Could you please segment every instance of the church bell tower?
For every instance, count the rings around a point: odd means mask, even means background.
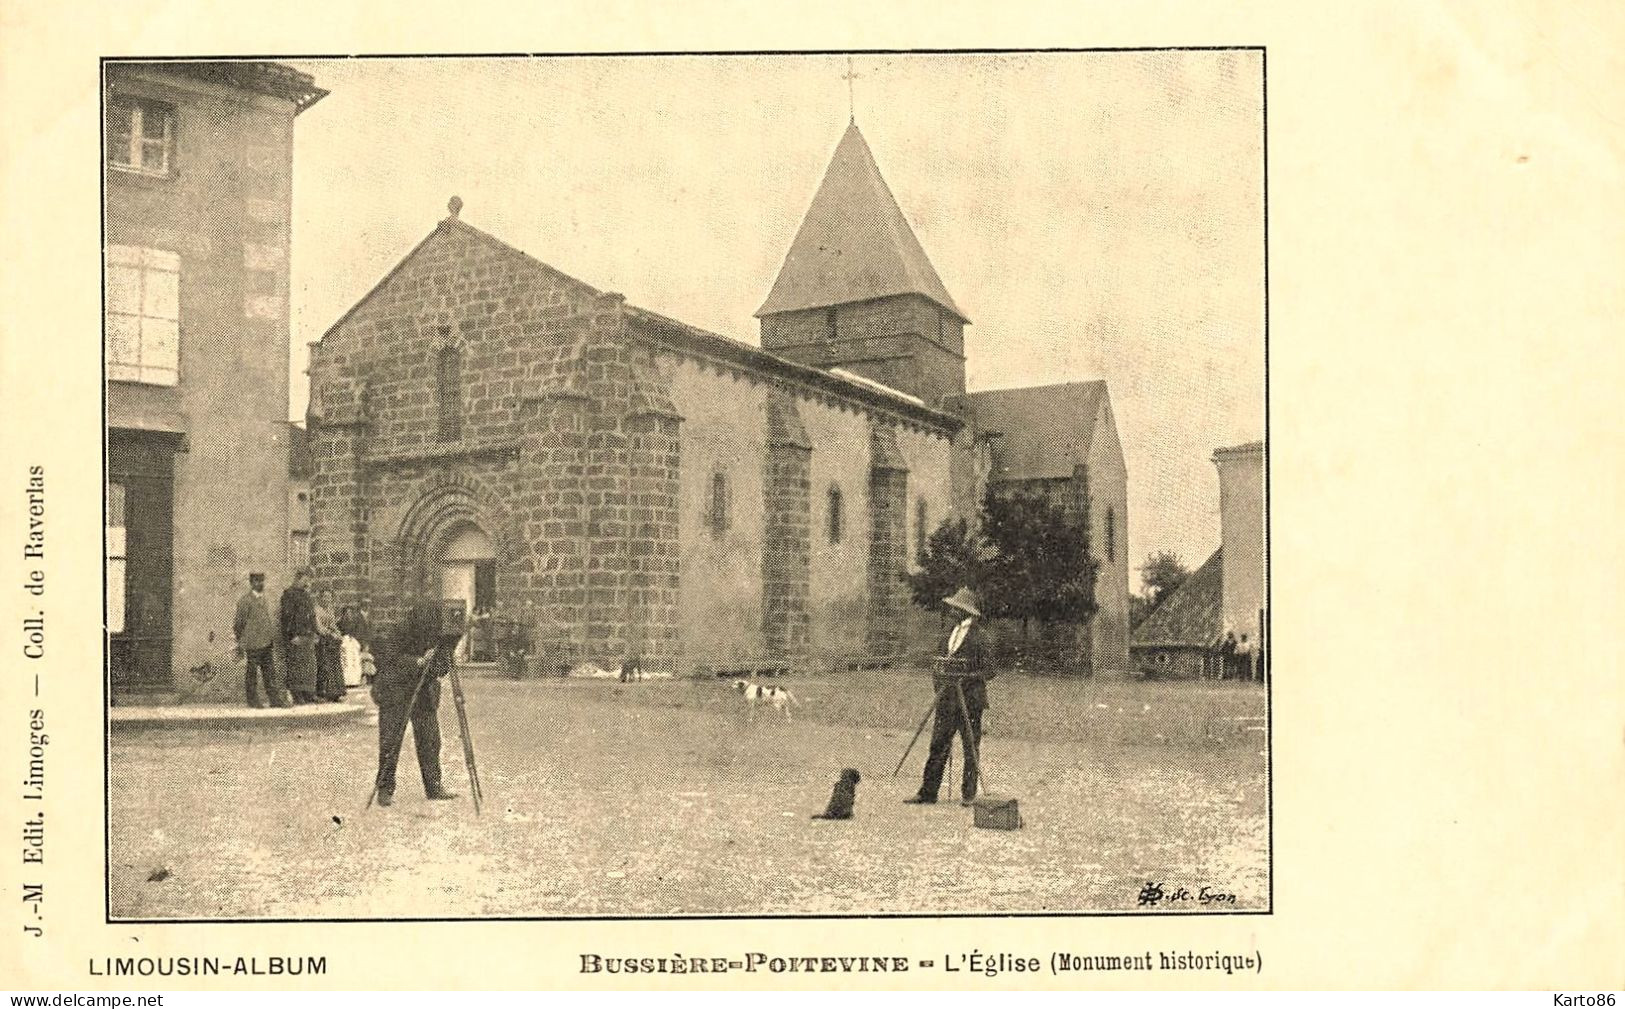
[[[854,120],[842,137],[765,303],[759,309],[762,349],[806,365],[848,371],[919,398],[929,406],[939,408],[944,397],[965,392],[964,327],[969,321],[948,293],[884,179]]]

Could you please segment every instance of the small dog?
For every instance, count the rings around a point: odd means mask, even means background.
[[[861,779],[859,772],[852,768],[845,768],[835,784],[830,799],[824,811],[811,817],[816,820],[843,820],[852,818],[855,802],[856,787]]]
[[[736,679],[733,683],[733,689],[742,694],[749,704],[752,718],[758,702],[763,701],[770,703],[785,714],[787,721],[793,721],[789,705],[800,703],[788,688]]]

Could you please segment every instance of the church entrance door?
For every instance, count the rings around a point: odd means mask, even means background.
[[[462,662],[489,662],[495,660],[495,651],[483,622],[477,618],[490,614],[495,604],[495,558],[493,545],[488,535],[476,525],[466,524],[453,533],[438,554],[442,599],[463,601],[470,629],[458,646],[457,659]]]

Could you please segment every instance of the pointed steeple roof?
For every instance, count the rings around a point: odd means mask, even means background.
[[[904,294],[921,294],[964,321],[969,321],[949,295],[885,181],[864,138],[853,121],[841,139],[769,295],[756,316]]]

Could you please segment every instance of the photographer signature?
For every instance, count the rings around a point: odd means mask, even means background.
[[[1233,907],[1237,899],[1234,894],[1205,885],[1194,892],[1182,886],[1166,891],[1161,883],[1148,881],[1140,891],[1138,897],[1138,906],[1160,908],[1193,905],[1201,907]]]

